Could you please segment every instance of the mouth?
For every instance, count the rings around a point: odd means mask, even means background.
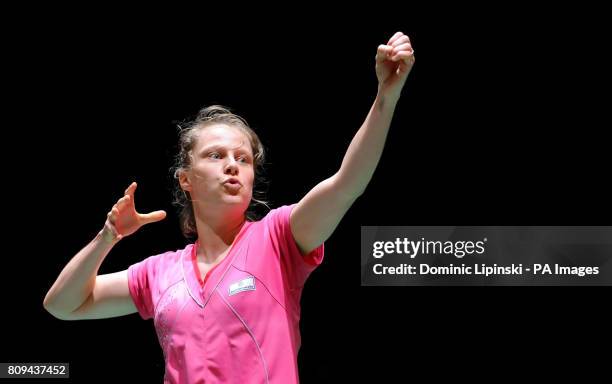
[[[222,184],[228,191],[234,193],[238,192],[242,186],[238,179],[232,178],[225,180]]]
[[[241,186],[242,185],[238,179],[236,178],[228,178],[230,179],[226,179],[223,183],[225,185],[237,186]]]

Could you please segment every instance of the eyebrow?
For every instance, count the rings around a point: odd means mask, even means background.
[[[226,147],[221,145],[211,145],[204,148],[200,151],[200,155],[204,154],[207,152],[214,150],[226,150]],[[247,149],[243,148],[242,144],[241,147],[239,147],[234,151],[239,152],[243,152],[249,155],[250,156],[252,156],[252,153]]]

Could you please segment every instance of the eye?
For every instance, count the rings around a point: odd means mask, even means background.
[[[216,159],[220,159],[221,157],[219,153],[217,152],[212,152],[208,154],[208,157],[211,158]]]
[[[252,164],[253,161],[250,155],[248,154],[243,154],[239,156],[237,160],[238,161],[242,163],[248,164]]]

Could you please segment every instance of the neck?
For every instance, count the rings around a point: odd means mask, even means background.
[[[222,215],[198,214],[197,211],[195,217],[199,243],[197,253],[198,260],[203,261],[208,264],[215,264],[220,258],[225,256],[225,251],[227,251],[234,241],[246,221],[244,214],[238,215]]]

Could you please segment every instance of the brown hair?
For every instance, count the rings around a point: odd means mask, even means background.
[[[182,233],[187,238],[197,236],[197,232],[193,207],[189,193],[181,188],[178,181],[180,172],[188,170],[191,166],[192,152],[197,140],[198,134],[203,127],[218,123],[223,123],[239,129],[248,137],[253,152],[255,181],[252,199],[245,213],[247,220],[252,221],[257,220],[261,215],[257,212],[260,205],[270,209],[265,198],[265,191],[261,187],[265,184],[262,173],[265,153],[264,148],[258,136],[243,118],[231,112],[228,108],[218,105],[213,105],[201,109],[194,120],[190,121],[183,125],[178,124],[179,134],[178,151],[171,171],[176,183],[174,183],[173,204],[179,208],[179,217]]]

